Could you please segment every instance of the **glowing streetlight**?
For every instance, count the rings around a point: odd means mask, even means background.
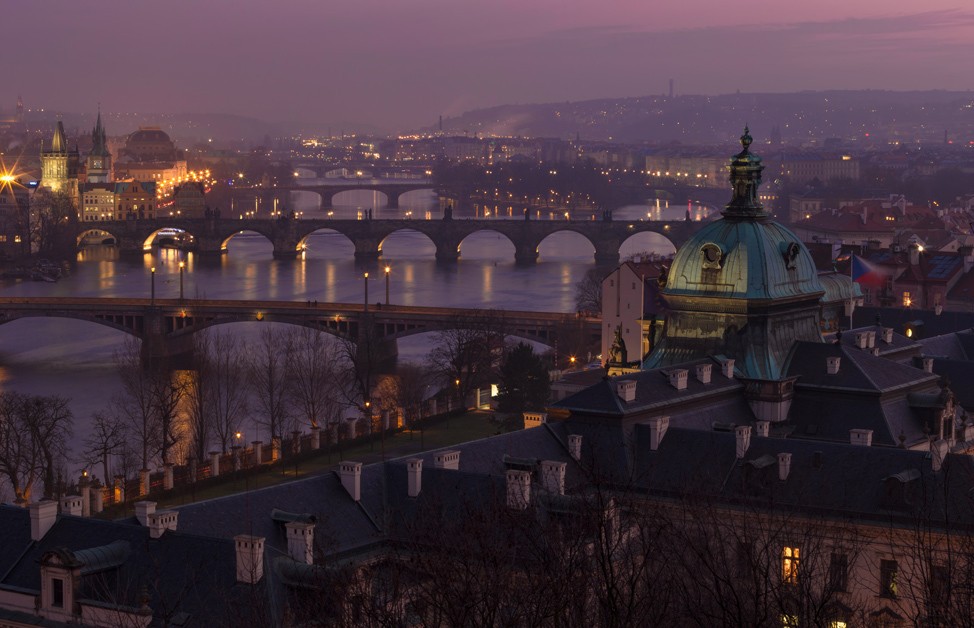
[[[185,262],[181,261],[179,262],[180,280],[180,284],[179,282],[180,290],[179,297],[182,301],[184,298],[184,274]]]
[[[385,304],[389,306],[390,300],[390,275],[391,267],[387,265],[384,267],[385,273]]]
[[[368,296],[368,276],[369,276],[368,272],[365,272],[363,277],[364,289],[364,311],[368,312],[369,297]]]
[[[150,268],[151,277],[150,282],[150,305],[155,306],[155,279],[156,269],[154,266]]]

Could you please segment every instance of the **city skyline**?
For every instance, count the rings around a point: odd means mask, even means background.
[[[34,24],[7,34],[8,66],[22,69],[6,79],[4,103],[23,93],[31,105],[66,111],[93,110],[156,112],[223,112],[288,123],[377,127],[386,131],[431,126],[437,118],[497,104],[547,102],[666,93],[673,78],[676,93],[776,92],[809,89],[971,89],[972,83],[961,66],[974,52],[970,36],[974,14],[953,0],[937,0],[920,11],[903,1],[850,5],[832,0],[809,7],[768,7],[753,1],[729,5],[702,1],[654,8],[626,0],[609,10],[580,3],[535,2],[523,7],[507,1],[459,6],[437,0],[425,0],[405,6],[378,1],[332,6],[297,0],[283,4],[170,2],[161,11],[157,6],[104,2],[75,6],[16,5],[7,8],[9,23]],[[96,80],[89,71],[70,71],[68,50],[81,54],[82,66],[117,78],[109,81]],[[38,29],[52,45],[46,49],[36,45]]]

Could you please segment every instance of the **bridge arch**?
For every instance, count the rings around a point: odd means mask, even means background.
[[[323,227],[308,232],[301,236],[297,242],[297,250],[301,252],[317,249],[312,245],[313,241],[310,239],[314,236],[339,236],[338,240],[341,244],[341,248],[348,248],[342,245],[346,245],[354,251],[354,242],[346,233],[334,228]],[[329,244],[337,244],[335,241]]]
[[[113,244],[118,245],[119,239],[117,235],[113,232],[97,226],[91,226],[80,231],[76,237],[76,245],[79,249],[88,244],[93,244],[85,241],[90,235],[94,238],[103,240],[97,244],[106,244],[105,240],[110,239],[114,240]]]
[[[664,232],[656,231],[641,231],[628,236],[619,244],[619,254],[621,258],[627,258],[633,255],[645,252],[651,252],[666,256],[675,253],[678,247]]]
[[[142,242],[142,251],[150,251],[153,245],[160,233],[170,230],[179,231],[191,240],[195,240],[195,235],[181,226],[174,224],[159,227],[149,232]]]
[[[421,251],[435,254],[438,249],[437,243],[435,237],[422,228],[422,223],[417,221],[417,227],[406,226],[390,231],[380,238],[378,242],[378,251],[380,255],[389,253],[387,246],[391,237],[395,246],[395,240],[401,237],[409,237],[413,234],[420,234],[428,245],[421,248],[414,248],[411,254],[405,255],[396,255],[396,257],[409,257],[426,256],[416,254]]]
[[[539,255],[541,247],[544,242],[553,236],[566,233],[575,234],[570,237],[577,239],[578,236],[592,247],[593,253],[597,253],[599,249],[598,243],[580,229],[571,224],[566,222],[564,226],[557,226],[553,228],[541,237],[534,245],[534,250]]]
[[[517,246],[516,242],[512,239],[510,235],[498,229],[485,228],[473,231],[463,236],[457,243],[456,252],[458,256],[462,254],[464,243],[470,240],[485,240],[494,235],[496,240],[506,241],[510,248],[516,252]],[[467,244],[475,246],[475,242],[471,242]]]
[[[272,234],[270,234],[261,229],[255,229],[250,225],[245,229],[237,230],[230,233],[221,238],[220,247],[220,251],[226,251],[231,240],[239,236],[252,236],[254,235],[261,236],[273,245],[275,240]]]
[[[336,198],[347,192],[362,191],[367,191],[381,194],[385,200],[382,205],[391,207],[394,206],[390,193],[380,189],[373,185],[364,184],[362,185],[357,185],[341,186],[330,191],[321,193],[322,199],[322,206],[334,206]],[[398,200],[398,194],[394,197]],[[377,201],[376,205],[380,205]]]

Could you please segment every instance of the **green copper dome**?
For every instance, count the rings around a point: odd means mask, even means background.
[[[820,341],[818,303],[824,291],[809,251],[790,230],[772,221],[759,202],[758,189],[763,168],[760,157],[750,153],[751,136],[746,128],[741,140],[743,150],[730,161],[730,177],[733,193],[721,219],[707,225],[679,249],[667,273],[662,295],[670,312],[661,342],[644,363],[644,368],[654,368],[715,355],[734,358],[743,376],[759,379],[778,379],[786,356],[794,340]]]

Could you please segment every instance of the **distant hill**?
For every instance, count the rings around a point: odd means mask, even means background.
[[[653,96],[525,105],[506,105],[470,111],[442,122],[445,131],[464,134],[573,138],[577,135],[586,140],[700,144],[723,143],[737,136],[744,124],[749,124],[755,137],[768,138],[774,126],[778,128],[783,141],[791,143],[830,138],[852,141],[866,137],[916,139],[942,142],[945,130],[953,140],[965,142],[974,140],[974,92],[928,91],[906,92],[865,90],[861,91],[815,91],[792,93],[743,93],[712,96]]]

